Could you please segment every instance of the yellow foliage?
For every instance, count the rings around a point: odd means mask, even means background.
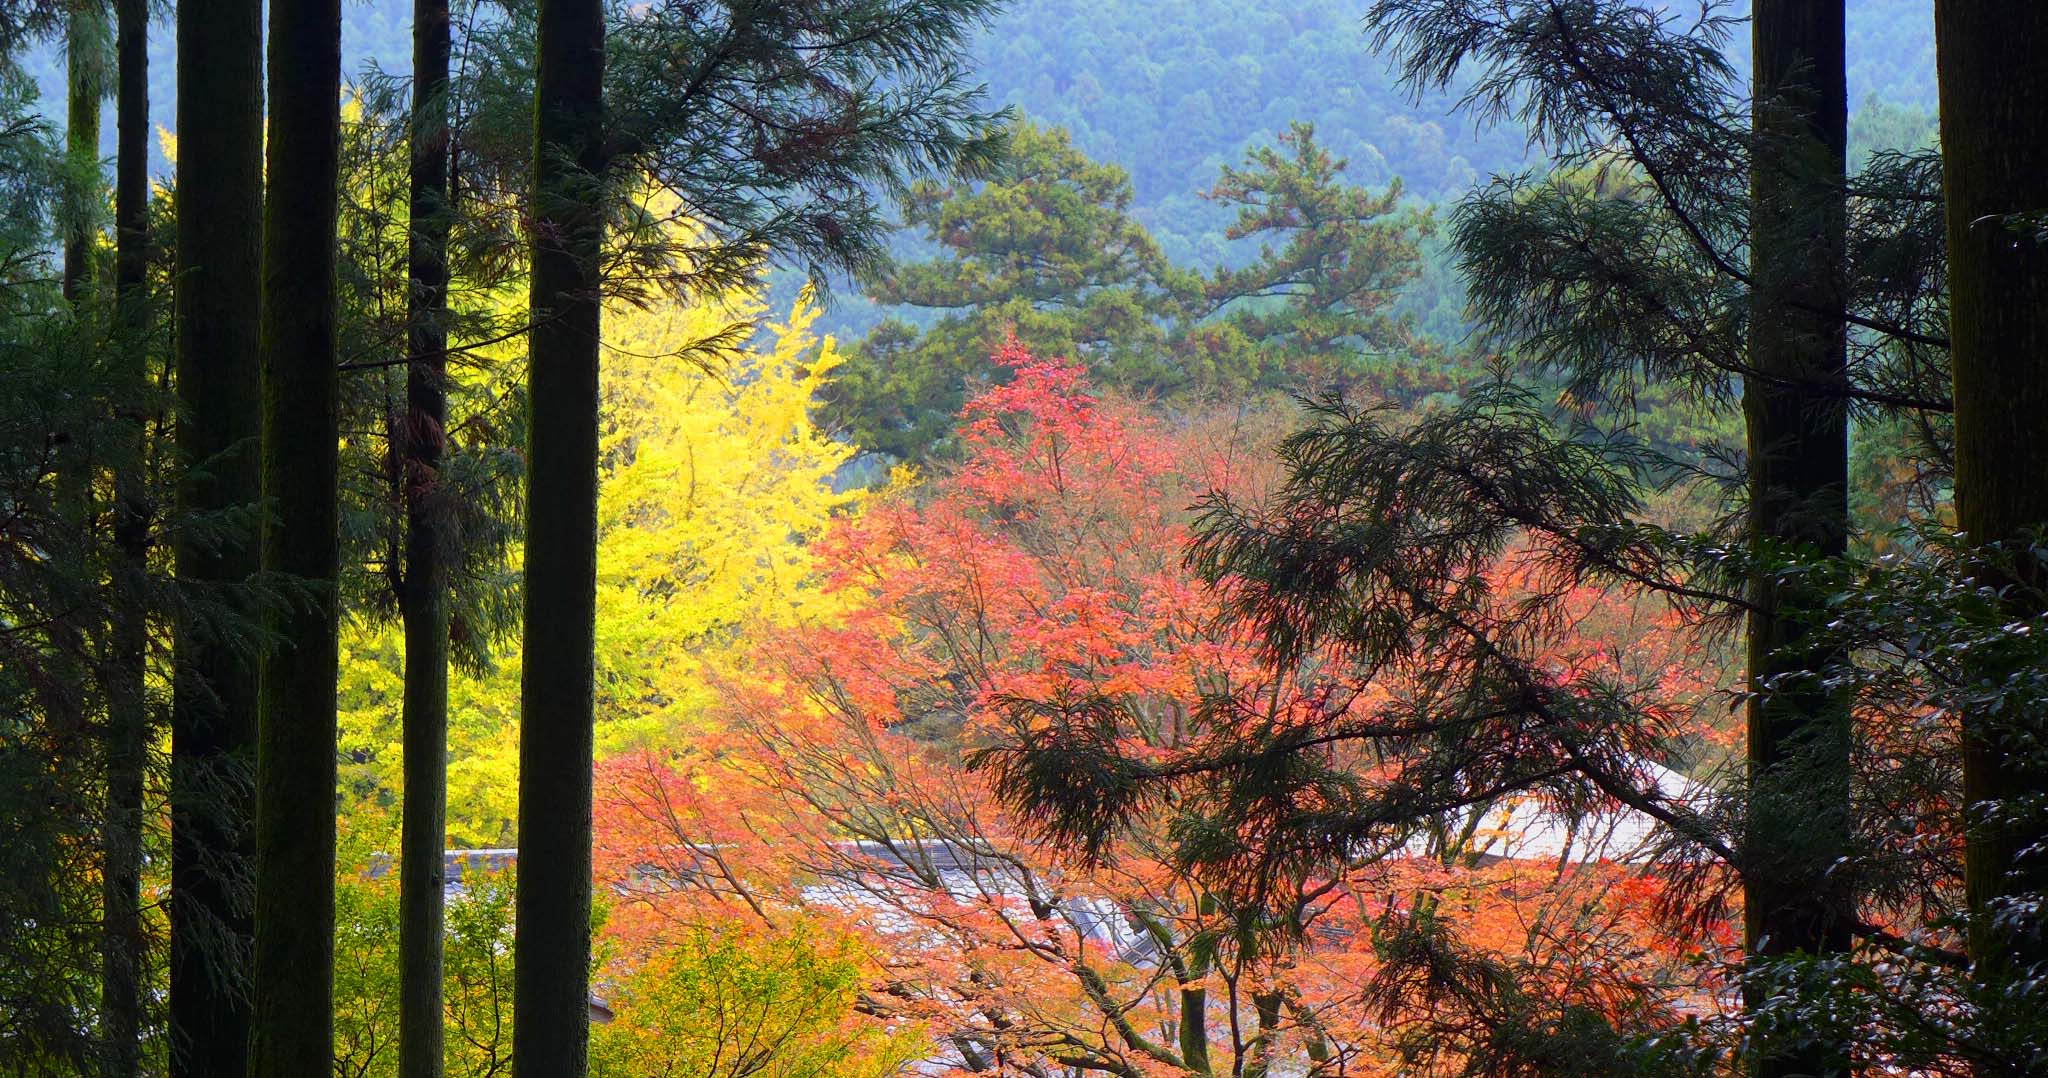
[[[855,450],[824,435],[812,419],[812,400],[839,361],[832,342],[811,332],[818,311],[807,296],[751,344],[697,355],[704,340],[763,311],[760,302],[610,308],[605,319],[597,643],[599,754],[659,744],[698,723],[708,700],[704,672],[729,656],[746,625],[788,623],[821,601],[807,545],[833,515],[854,509],[860,495],[834,491],[831,477]],[[509,844],[515,833],[519,648],[513,640],[498,649],[498,668],[482,676],[450,672],[449,837],[459,847]],[[344,632],[341,682],[344,797],[353,804],[392,804],[399,788],[403,647],[397,625],[355,625]]]
[[[707,658],[723,652],[744,625],[786,625],[820,597],[807,583],[813,563],[806,544],[859,496],[834,491],[830,479],[855,450],[826,436],[811,420],[812,401],[840,360],[831,342],[810,332],[818,311],[806,296],[798,301],[786,323],[770,327],[771,346],[700,364],[675,359],[679,347],[718,334],[733,318],[757,312],[674,306],[607,312],[604,395],[608,419],[602,444],[597,645],[602,755],[627,747],[645,747],[691,721],[709,701],[702,676]]]

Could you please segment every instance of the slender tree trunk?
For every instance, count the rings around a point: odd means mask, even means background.
[[[1847,534],[1847,409],[1835,387],[1846,388],[1845,324],[1837,314],[1845,304],[1846,112],[1843,4],[1802,0],[1758,0],[1753,9],[1755,85],[1751,252],[1754,290],[1749,337],[1750,363],[1760,374],[1746,381],[1751,549],[1767,555],[1775,548],[1828,556],[1844,553]],[[1848,947],[1852,896],[1830,870],[1847,846],[1849,710],[1814,679],[1791,681],[1787,672],[1826,669],[1840,656],[1812,654],[1797,609],[1812,602],[1765,573],[1757,573],[1751,591],[1748,656],[1752,695],[1747,717],[1751,798],[1745,886],[1745,942],[1752,956],[1837,952]],[[1751,1062],[1755,1075],[1822,1075],[1840,1068],[1838,1054],[1824,1049],[1789,1053],[1765,1042]]]
[[[150,511],[146,481],[148,415],[133,412],[130,439],[116,482],[114,537],[118,553],[116,584],[121,597],[113,627],[106,749],[106,792],[103,853],[102,1006],[105,1039],[104,1074],[109,1078],[133,1078],[140,1066],[142,925],[140,901],[144,815],[144,784],[150,740],[149,706],[145,687],[148,655],[147,594]],[[133,357],[129,388],[139,393],[147,383],[149,311],[146,289],[148,189],[147,0],[117,0],[118,68],[115,297],[119,344]]]
[[[536,137],[533,206],[528,468],[515,968],[514,1065],[516,1078],[580,1078],[587,1070],[589,922],[591,903],[591,828],[600,307],[598,266],[602,221],[595,182],[602,174],[603,5],[600,0],[540,0],[536,82]]]
[[[1251,1042],[1246,1046],[1241,1071],[1243,1078],[1269,1078],[1276,1053],[1276,1045],[1281,1019],[1281,1009],[1286,997],[1281,990],[1253,991],[1252,997],[1257,1023],[1257,1030]]]
[[[400,900],[400,1072],[403,1078],[440,1078],[443,1070],[443,951],[448,639],[445,496],[439,482],[446,417],[447,286],[450,20],[448,0],[414,0],[414,77],[411,137],[407,416],[394,451],[403,453],[407,531],[401,597],[406,659],[402,717],[404,766]]]
[[[261,0],[182,0],[177,11],[179,168],[176,321],[181,517],[251,506],[260,496],[257,449],[260,409],[256,314],[261,292],[262,117]],[[208,1078],[245,1072],[249,1026],[249,782],[254,756],[257,668],[250,642],[226,638],[195,618],[177,626],[172,744],[172,862],[170,1005],[172,1074]],[[258,567],[256,529],[235,527],[215,536],[180,532],[175,573],[183,586],[241,584]]]
[[[262,568],[305,590],[281,608],[273,625],[278,645],[264,658],[258,731],[254,1023],[251,1074],[263,1078],[323,1074],[332,1066],[338,627],[338,443],[336,341],[336,246],[340,105],[340,0],[270,0],[268,78],[270,90],[260,343],[263,393],[263,487],[271,512],[264,529]]]
[[[1317,1074],[1333,1060],[1331,1045],[1315,1015],[1302,1001],[1298,994],[1290,994],[1289,1007],[1295,1013],[1297,1025],[1303,1030],[1303,1051]]]
[[[67,67],[67,109],[66,142],[67,170],[73,187],[68,192],[64,228],[63,295],[74,307],[79,301],[89,279],[94,215],[92,204],[102,195],[97,178],[101,129],[101,109],[105,88],[106,11],[103,0],[71,0],[66,25]]]
[[[2048,65],[2048,7],[2035,4],[2000,5],[1938,0],[1935,12],[1951,299],[1950,312],[1955,411],[1955,484],[1958,525],[1973,543],[2025,542],[2048,520],[2048,248],[2041,240],[2040,219],[2022,229],[2006,215],[2048,213]],[[2039,817],[1986,822],[1985,809],[2048,790],[2040,746],[2048,728],[2039,714],[2019,715],[1964,717],[1963,798],[1973,820],[1967,834],[1965,884],[1973,920],[1972,953],[1992,971],[2048,961],[2048,940],[2038,927],[2027,933],[2018,916],[1996,917],[2006,897],[2048,891],[2048,857],[2038,852],[2048,835]],[[2048,584],[2038,563],[2022,554],[2016,563],[2031,590]],[[2016,617],[2042,613],[2032,599],[2014,598]]]

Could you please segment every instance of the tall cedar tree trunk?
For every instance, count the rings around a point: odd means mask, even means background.
[[[2008,214],[2048,212],[2048,65],[2048,5],[1941,1],[1936,4],[1937,60],[1946,200],[1955,414],[1955,484],[1958,525],[1974,543],[2025,542],[2048,521],[2048,256],[2036,223],[2024,232],[2001,218]],[[2048,962],[2048,937],[1993,923],[1988,915],[2004,896],[2048,890],[2048,856],[2020,857],[2020,851],[2048,840],[2037,818],[2031,825],[1973,825],[1967,835],[1965,885],[1974,920],[1973,953],[1996,967]],[[2048,776],[2038,765],[2044,731],[2042,715],[2005,716],[2029,724],[2026,730],[1990,730],[1987,717],[1966,716],[1963,785],[1967,807],[2048,791]],[[2023,556],[2016,561],[2035,589],[2045,584],[2039,563]],[[2032,737],[2032,764],[2012,759],[2008,745]],[[2016,601],[2016,616],[2042,613],[2032,601]]]
[[[263,102],[261,0],[182,0],[177,10],[179,171],[175,318],[177,385],[181,408],[176,447],[186,469],[179,491],[181,517],[252,505],[260,496],[257,448],[261,410],[256,313],[260,296]],[[246,1070],[250,1013],[247,977],[249,828],[247,782],[254,757],[257,669],[252,646],[186,621],[177,630],[172,742],[172,868],[170,991],[172,1074],[206,1078],[240,1075]],[[180,532],[175,574],[183,585],[241,583],[256,569],[258,538],[254,527],[204,536]]]
[[[336,342],[336,246],[340,105],[340,0],[270,0],[268,75],[270,99],[261,316],[264,495],[271,512],[264,529],[262,568],[305,589],[280,608],[272,626],[278,642],[263,663],[258,738],[253,1076],[317,1075],[332,1067],[338,631],[338,444]]]
[[[144,784],[150,737],[149,706],[145,688],[148,653],[147,612],[142,603],[148,572],[150,512],[145,478],[149,417],[138,411],[131,415],[130,441],[116,476],[115,528],[117,591],[127,599],[114,616],[108,709],[103,854],[102,1003],[106,1078],[134,1078],[140,1067],[142,925],[140,899],[144,813]],[[119,345],[130,354],[129,389],[139,393],[147,382],[149,316],[146,293],[148,186],[147,0],[116,0],[118,96],[117,114],[115,295]]]
[[[446,751],[449,625],[444,533],[445,497],[439,482],[446,416],[447,291],[450,19],[448,0],[414,0],[414,78],[411,138],[407,415],[396,450],[403,452],[407,526],[401,605],[406,639],[402,726],[404,768],[400,897],[400,1072],[403,1078],[440,1078],[443,1070],[443,950]]]
[[[81,186],[91,177],[90,185],[69,191],[64,231],[62,293],[66,301],[76,306],[89,279],[91,249],[94,236],[92,215],[86,207],[100,196],[97,179],[104,76],[105,15],[104,0],[72,0],[67,15],[67,105],[66,150],[68,179]]]
[[[589,922],[591,907],[591,828],[600,307],[598,258],[603,225],[597,184],[603,170],[602,99],[604,20],[602,0],[540,0],[537,37],[527,498],[514,1016],[514,1078],[580,1078],[587,1070]]]
[[[1847,409],[1837,389],[1845,386],[1845,199],[1846,99],[1843,5],[1811,0],[1758,0],[1753,9],[1755,77],[1750,363],[1757,373],[1744,381],[1752,550],[1778,544],[1826,556],[1844,553],[1847,533]],[[1747,656],[1752,685],[1772,691],[1749,702],[1747,721],[1751,802],[1745,886],[1745,944],[1752,955],[1837,952],[1847,947],[1851,896],[1830,870],[1847,843],[1849,717],[1845,703],[1813,682],[1772,684],[1787,671],[1823,669],[1839,659],[1803,646],[1803,621],[1787,608],[1811,603],[1760,572],[1752,584]],[[1758,1075],[1825,1074],[1838,1064],[1824,1048],[1786,1055],[1765,1043],[1752,1064]]]

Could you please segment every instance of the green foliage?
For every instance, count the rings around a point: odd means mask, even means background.
[[[1089,155],[1122,164],[1133,172],[1136,214],[1174,262],[1197,265],[1230,262],[1229,213],[1200,199],[1187,178],[1212,175],[1247,149],[1282,135],[1293,121],[1312,122],[1331,151],[1354,161],[1357,181],[1378,186],[1400,175],[1411,193],[1430,203],[1451,202],[1490,173],[1513,171],[1529,159],[1529,147],[1518,129],[1477,123],[1457,113],[1453,92],[1412,94],[1369,48],[1357,23],[1362,6],[1337,0],[1243,3],[1215,0],[1101,6],[1084,0],[1014,0],[975,48],[993,99],[1072,132],[1076,145]],[[1852,101],[1872,96],[1930,113],[1934,107],[1932,23],[1924,0],[1848,0]],[[1738,47],[1731,59],[1743,66],[1745,53]]]
[[[508,1072],[511,1052],[513,906],[514,876],[471,869],[447,905],[444,949],[445,1073],[456,1078],[487,1078]],[[381,1078],[398,1074],[399,989],[399,904],[395,869],[380,861],[376,879],[359,873],[364,860],[343,855],[341,863],[352,870],[338,881],[336,891],[335,1075],[339,1078]]]
[[[1082,0],[1012,0],[973,35],[971,72],[988,86],[990,99],[1070,130],[1082,151],[1133,170],[1136,211],[1172,260],[1188,265],[1225,260],[1228,213],[1204,202],[1186,180],[1208,174],[1301,119],[1315,124],[1333,151],[1354,161],[1362,181],[1379,185],[1400,174],[1414,194],[1431,203],[1449,201],[1490,172],[1513,169],[1527,159],[1527,147],[1516,131],[1473,125],[1456,115],[1446,95],[1411,96],[1399,85],[1358,34],[1357,6],[1336,0],[1241,3],[1201,0],[1107,6]],[[1850,84],[1854,102],[1873,97],[1930,114],[1934,108],[1932,23],[1923,0],[1849,0]],[[410,6],[407,0],[375,0],[343,6],[345,64],[403,72],[410,58]],[[154,34],[150,58],[152,112],[156,122],[169,127],[176,102],[172,35]],[[63,50],[43,44],[21,59],[51,102],[63,100]],[[30,37],[44,38],[61,8],[42,0],[18,4]]]
[[[889,1033],[857,1017],[855,1008],[867,974],[865,957],[852,937],[824,935],[801,926],[762,937],[735,925],[696,929],[625,977],[617,986],[614,1021],[593,1030],[591,1074],[600,1078],[653,1078],[687,1074],[697,1078],[878,1078],[899,1073],[929,1048],[915,1028]]]
[[[747,287],[770,260],[817,275],[872,266],[886,237],[880,195],[928,175],[974,174],[991,163],[994,118],[959,66],[959,51],[994,10],[989,0],[840,0],[797,7],[760,0],[723,0],[685,10],[668,6],[607,5],[602,178],[586,177],[606,216],[605,293],[641,301],[655,293],[713,295]],[[463,102],[454,136],[463,149],[456,179],[471,169],[498,179],[501,191],[517,191],[531,164],[534,18],[530,7],[489,8],[467,28],[451,91]],[[673,196],[660,216],[647,213],[649,186]]]
[[[898,260],[869,277],[867,288],[879,301],[938,313],[922,333],[905,321],[888,320],[871,333],[831,396],[834,416],[862,448],[917,460],[937,449],[969,392],[997,372],[986,361],[1012,342],[1032,352],[1080,359],[1100,385],[1169,400],[1339,384],[1360,384],[1409,401],[1462,380],[1393,313],[1394,296],[1420,269],[1419,239],[1429,232],[1428,216],[1402,205],[1399,182],[1376,194],[1344,181],[1345,162],[1321,147],[1310,125],[1293,126],[1277,146],[1254,149],[1241,167],[1226,168],[1207,198],[1239,211],[1229,236],[1260,248],[1244,265],[1205,273],[1171,264],[1131,211],[1133,192],[1127,173],[1080,154],[1065,131],[1021,120],[1011,125],[1007,154],[981,183],[920,184],[903,197],[904,218],[940,256],[926,261]]]
[[[903,198],[904,221],[944,254],[931,261],[890,264],[873,275],[866,288],[884,302],[947,312],[921,334],[902,322],[887,322],[873,333],[830,396],[856,445],[902,457],[917,457],[951,427],[970,383],[987,371],[987,362],[1011,337],[1039,354],[1083,356],[1110,383],[1163,389],[1179,381],[1166,353],[1166,320],[1195,281],[1168,265],[1152,238],[1129,214],[1134,193],[1124,169],[1091,161],[1074,149],[1066,132],[1021,121],[1010,126],[1006,153],[982,183],[918,183]]]
[[[10,75],[0,79],[0,381],[8,395],[0,411],[0,1069],[25,1073],[78,1073],[98,1067],[100,847],[104,834],[102,723],[114,674],[105,642],[109,607],[162,613],[175,601],[161,576],[114,573],[114,552],[101,538],[109,516],[110,470],[131,459],[137,440],[132,416],[163,404],[139,376],[150,341],[113,335],[96,304],[73,311],[59,296],[51,243],[64,163],[51,133],[24,113],[23,87]],[[189,603],[195,623],[208,621],[207,597],[194,595]],[[136,485],[160,496],[159,477],[146,471]],[[147,839],[160,856],[160,831]]]
[[[1827,597],[1813,632],[1857,661],[1839,674],[1861,705],[1853,846],[1840,869],[1866,896],[1863,953],[1752,963],[1748,1014],[1662,1029],[1629,998],[1600,1013],[1532,988],[1532,971],[1462,953],[1444,921],[1379,922],[1378,957],[1457,1003],[1397,1032],[1415,1056],[1505,1072],[1681,1074],[1727,1062],[1752,1033],[1850,1044],[1869,1069],[2042,1069],[2040,970],[1977,975],[1957,957],[1955,713],[1981,714],[2012,759],[2038,763],[2048,628],[1971,583],[1984,570],[1938,537],[1948,515],[1944,273],[1927,67],[1924,2],[1854,2],[1857,179],[1852,224],[1856,510],[1874,563],[1717,547],[1695,501],[1664,520],[1653,484],[1696,468],[1727,435],[1744,378],[1746,189],[1741,47],[1610,13],[1647,4],[1408,3],[1530,16],[1484,27],[1484,49],[1417,49],[1405,71],[1382,71],[1344,3],[1118,5],[1022,0],[1000,18],[985,0],[860,0],[804,5],[726,0],[706,5],[611,5],[609,263],[596,664],[606,747],[658,745],[707,715],[707,684],[742,633],[819,613],[810,543],[858,502],[831,485],[858,447],[912,459],[930,454],[1004,343],[1083,359],[1100,382],[1182,409],[1194,399],[1336,383],[1396,401],[1383,411],[1328,398],[1286,448],[1286,476],[1272,505],[1211,500],[1193,560],[1282,659],[1330,655],[1407,678],[1365,725],[1251,726],[1172,762],[1197,775],[1174,866],[1225,880],[1311,874],[1410,840],[1421,818],[1532,791],[1571,812],[1615,797],[1663,814],[1676,913],[1711,920],[1726,882],[1757,863],[1740,845],[1742,784],[1708,809],[1662,803],[1632,762],[1687,750],[1651,684],[1561,673],[1548,648],[1574,633],[1576,589],[1672,598],[1687,614],[1740,612],[1724,582],[1758,570],[1800,574]],[[156,340],[127,340],[56,302],[50,218],[99,219],[98,179],[29,119],[12,56],[0,69],[0,678],[0,1070],[86,1071],[95,1058],[106,605],[252,653],[251,602],[290,596],[264,581],[185,590],[109,570],[110,469],[134,458],[136,417],[166,411],[135,371],[162,378]],[[468,845],[509,840],[518,660],[506,657],[518,562],[525,208],[533,97],[529,6],[476,3],[463,19],[446,513],[456,562],[453,837]],[[389,620],[401,566],[405,250],[403,78],[369,75],[345,133],[341,257],[347,557],[343,808],[360,836],[394,798],[402,649]],[[874,957],[821,931],[754,935],[721,925],[598,978],[618,1014],[593,1045],[599,1073],[816,1078],[894,1074],[930,1045],[859,1019]],[[363,848],[339,888],[336,1071],[361,1078],[396,1073],[398,900]],[[448,911],[448,1070],[461,1076],[509,1070],[511,877],[472,876]],[[1071,841],[1102,835],[1170,776],[1113,744],[1071,739],[995,760],[1013,797],[1066,784],[1042,817]],[[919,312],[883,323],[843,369],[803,305],[762,349],[731,349],[761,267],[777,255],[806,269],[859,269],[870,300]],[[1563,9],[1585,18],[1594,69],[1650,103],[1617,112],[1541,52]],[[1487,343],[1523,370],[1525,387],[1494,383],[1423,339],[1464,330],[1465,272]],[[1559,144],[1555,170],[1496,181],[1462,204],[1442,238],[1409,192],[1439,201],[1525,159],[1530,128]],[[151,521],[152,557],[248,529],[257,506]],[[396,1],[349,7],[351,45],[402,68],[408,23]],[[973,39],[996,99],[1031,109],[992,158],[983,104],[951,53]],[[1366,742],[1401,769],[1379,787],[1307,748]],[[56,6],[0,3],[0,47],[58,25]],[[155,800],[146,832],[154,966],[164,840]],[[910,241],[884,266],[882,196],[899,188]],[[1501,557],[1534,551],[1533,595],[1489,577]],[[2021,892],[1990,911],[2015,929],[2038,924],[2044,896]],[[1471,88],[1478,111],[1521,121],[1467,132],[1446,101]],[[156,34],[156,108],[172,109],[170,34]],[[2035,824],[2048,807],[2031,793],[1983,809]],[[812,396],[829,400],[852,443],[831,442],[813,421]],[[150,652],[149,703],[159,708],[168,669]],[[162,1006],[161,969],[146,968],[147,1010]]]
[[[405,348],[408,145],[402,88],[373,78],[343,112],[339,259],[342,452],[343,607],[354,618],[380,625],[395,619],[404,579],[405,472],[401,459],[406,438],[425,435],[407,423]],[[525,408],[523,343],[518,334],[526,316],[515,300],[524,261],[507,251],[497,194],[473,178],[452,224],[449,375],[443,388],[449,401],[434,508],[441,520],[449,587],[451,658],[463,669],[480,672],[491,668],[517,618],[517,578],[509,557],[519,526]]]
[[[1851,169],[1866,164],[1872,154],[1883,151],[1903,152],[1933,148],[1938,141],[1938,119],[1931,109],[1893,102],[1872,95],[1851,115],[1848,132]]]
[[[1103,289],[1161,285],[1165,262],[1146,231],[1130,218],[1133,191],[1124,169],[1092,161],[1074,149],[1067,132],[1023,121],[1010,125],[1001,163],[981,183],[920,181],[902,199],[903,223],[953,255],[952,261],[893,265],[875,275],[868,289],[880,302],[944,309],[987,306],[1014,299],[1035,306],[1075,306]]]
[[[1205,289],[1207,303],[1220,310],[1264,363],[1324,381],[1331,373],[1359,371],[1364,357],[1408,343],[1405,328],[1388,314],[1397,293],[1419,274],[1417,239],[1432,232],[1427,216],[1402,205],[1402,183],[1396,178],[1379,194],[1346,184],[1340,175],[1349,165],[1316,142],[1314,125],[1297,122],[1272,145],[1250,150],[1243,167],[1226,166],[1206,198],[1238,211],[1227,238],[1260,243],[1258,257],[1242,268],[1218,270]]]
[[[1974,548],[1948,527],[1922,521],[1869,544],[1905,553],[1796,568],[1828,591],[1828,607],[1808,614],[1817,643],[1856,657],[1839,679],[1857,706],[1855,844],[1841,867],[1861,885],[1866,916],[1897,934],[1875,931],[1874,953],[1827,957],[1796,956],[1756,968],[1755,1021],[1798,1036],[1829,1032],[1853,1045],[1859,1061],[1878,1060],[1903,1070],[1975,1069],[1976,1073],[2031,1073],[2048,1061],[2044,968],[1989,953],[1972,962],[1958,947],[1972,932],[1962,886],[1963,833],[1983,820],[2038,831],[2048,817],[2048,800],[2033,790],[1985,800],[1961,815],[1960,714],[1980,717],[1974,731],[2020,769],[2048,769],[2040,718],[2048,706],[2048,600],[2037,585],[2015,583],[1997,591],[1978,584],[1986,576],[2019,581],[2022,567],[2048,562],[2048,548],[2036,543]],[[2038,930],[2048,894],[2020,879],[1981,913],[2001,931],[2023,937]]]

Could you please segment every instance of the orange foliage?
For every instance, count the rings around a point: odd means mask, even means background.
[[[971,402],[962,415],[963,462],[920,489],[894,491],[832,529],[817,547],[825,586],[843,614],[771,633],[720,684],[724,724],[696,741],[605,762],[598,777],[599,873],[616,891],[611,923],[627,954],[645,954],[697,924],[744,915],[770,927],[799,918],[861,933],[877,955],[862,1008],[886,1020],[919,1019],[935,1032],[934,1055],[966,1065],[1077,1064],[1133,1075],[1200,1073],[1287,1056],[1313,1063],[1312,1073],[1397,1073],[1397,1044],[1362,992],[1386,967],[1375,941],[1421,913],[1458,926],[1461,947],[1534,967],[1563,997],[1609,1009],[1673,1005],[1679,958],[1649,921],[1657,884],[1624,865],[1573,858],[1488,860],[1455,842],[1423,843],[1335,878],[1305,878],[1254,905],[1174,871],[1169,833],[1176,806],[1160,802],[1136,827],[1108,838],[1099,864],[1047,850],[962,762],[963,751],[1004,736],[1016,701],[1118,700],[1118,736],[1134,755],[1163,754],[1213,733],[1204,704],[1222,693],[1279,721],[1371,704],[1380,685],[1338,686],[1305,670],[1272,668],[1222,616],[1220,601],[1181,562],[1192,500],[1213,487],[1251,495],[1262,453],[1193,421],[1180,426],[1088,389],[1080,365],[1036,359],[1012,348],[996,358],[1012,375]],[[1671,624],[1612,609],[1590,590],[1572,606],[1588,627],[1586,647],[1557,654],[1558,664],[1650,664],[1672,698],[1705,698],[1714,681]],[[1429,985],[1397,985],[1393,997],[1426,1006]]]

